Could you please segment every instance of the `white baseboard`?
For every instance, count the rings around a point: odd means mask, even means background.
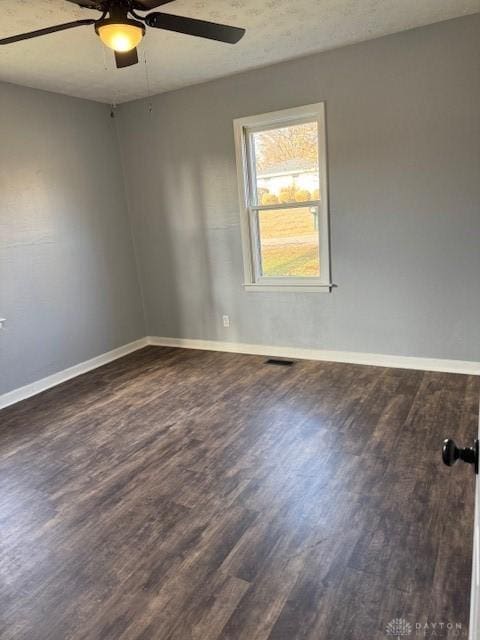
[[[304,359],[359,364],[386,367],[400,368],[474,375],[480,375],[480,362],[428,358],[392,355],[301,348],[241,343],[225,342],[213,340],[203,340],[149,336],[147,340],[149,345],[229,352],[245,354],[268,356],[296,359]]]
[[[37,394],[68,380],[113,361],[148,345],[147,338],[142,338],[73,366],[31,383],[6,393],[0,396],[0,409],[1,409]]]
[[[276,346],[192,339],[161,337],[152,336],[140,339],[41,379],[6,393],[0,396],[0,409],[7,407],[66,381],[131,353],[148,345],[173,347],[288,358],[350,363],[367,365],[476,375],[480,375],[480,362],[425,358],[378,354]]]

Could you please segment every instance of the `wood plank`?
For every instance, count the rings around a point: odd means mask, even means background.
[[[480,379],[476,377],[335,363],[301,361],[288,368],[266,365],[263,357],[178,349],[148,347],[0,412],[0,637],[4,640],[296,640],[385,638],[385,625],[396,616],[412,621],[449,620],[467,627],[473,520],[473,471],[465,464],[448,470],[440,461],[442,437],[450,436],[465,446],[476,436]]]

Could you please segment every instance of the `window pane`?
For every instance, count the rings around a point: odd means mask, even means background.
[[[255,203],[262,205],[290,202],[299,202],[319,199],[318,127],[316,121],[257,132],[251,134],[254,156],[256,183],[255,187],[256,193]]]
[[[320,276],[318,221],[318,207],[313,207],[267,210],[258,211],[258,222],[260,246],[262,275],[269,277],[305,277]]]

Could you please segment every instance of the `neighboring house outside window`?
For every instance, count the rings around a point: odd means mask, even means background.
[[[244,258],[245,286],[248,290],[282,290],[331,291],[330,274],[327,178],[324,103],[312,105],[256,116],[238,119],[234,123],[241,212],[241,223]]]

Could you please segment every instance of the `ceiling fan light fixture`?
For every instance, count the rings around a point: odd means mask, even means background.
[[[97,22],[95,30],[104,44],[111,49],[117,52],[126,52],[136,48],[141,41],[145,33],[145,27],[141,22],[133,20],[127,19],[121,21],[113,19],[108,19]]]

